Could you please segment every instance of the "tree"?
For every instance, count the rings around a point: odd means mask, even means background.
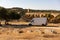
[[[24,10],[19,13],[21,17],[24,16],[26,12]]]
[[[7,9],[3,8],[5,7],[0,7],[0,20],[7,20],[8,18],[8,14],[7,16],[8,12],[7,14]]]
[[[4,7],[0,7],[0,19],[3,20],[7,18],[7,11]]]
[[[10,11],[8,15],[10,20],[17,20],[21,18],[21,17],[18,13],[14,11]]]

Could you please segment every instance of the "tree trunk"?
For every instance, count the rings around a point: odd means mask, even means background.
[[[1,22],[0,21],[0,26],[2,26]]]
[[[9,22],[5,21],[5,25],[8,25],[8,23]]]

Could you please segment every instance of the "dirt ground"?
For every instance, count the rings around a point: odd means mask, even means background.
[[[18,25],[27,25],[31,22],[8,22],[9,24]],[[47,26],[54,27],[59,27],[60,25],[60,23],[47,23]]]
[[[18,27],[20,28],[14,28],[13,26],[9,27],[10,26],[6,27],[0,27],[0,40],[60,40],[60,27],[47,27],[39,26],[41,27],[37,26],[32,26],[21,28],[20,29],[21,26]]]
[[[3,26],[0,26],[0,40],[60,40],[60,23],[59,24],[48,23],[48,25],[47,26],[27,26],[28,24],[27,22],[19,22],[19,23],[15,22],[12,23],[12,22],[9,22],[14,25],[3,25]],[[15,25],[15,26],[14,26]],[[18,26],[17,26],[18,25]]]

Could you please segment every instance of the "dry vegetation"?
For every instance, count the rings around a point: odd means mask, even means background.
[[[18,26],[5,26],[5,25],[0,28],[0,40],[60,40],[60,23],[55,24],[53,23],[48,23],[48,25],[46,26],[25,26],[29,24],[29,22],[23,22],[11,21],[13,22],[8,22],[9,24],[14,25],[20,25]],[[24,26],[19,26],[21,25],[26,25]],[[33,18],[35,16],[30,17]],[[23,16],[23,18],[24,18],[24,17]],[[29,19],[29,18],[28,17],[28,19]],[[30,20],[31,20],[31,19],[30,18]],[[15,27],[16,27],[16,28],[15,29]]]
[[[15,25],[19,25],[19,26],[8,26],[6,25],[5,27],[5,25],[1,27],[0,28],[0,40],[60,40],[60,23],[58,24],[48,23],[48,25],[46,26],[26,26],[30,23],[28,22],[19,22],[13,21],[15,22],[9,22],[10,24]],[[25,26],[20,26],[21,23],[21,25],[27,25]],[[55,26],[56,26],[56,27],[55,28]],[[16,27],[16,28],[15,29],[15,27]]]
[[[26,11],[27,11],[27,9],[21,9],[21,8],[17,8],[17,9],[16,8],[12,8],[12,9],[5,9],[6,8],[0,7],[0,11],[2,12],[0,13],[0,20],[4,19],[5,20],[5,22],[2,21],[0,21],[2,25],[2,26],[0,25],[0,40],[60,40],[60,14],[55,17],[54,17],[54,15],[51,15],[51,14],[46,14],[44,15],[42,14],[42,15],[38,14],[35,15],[33,14],[33,15],[25,15]],[[48,22],[49,22],[47,26],[27,26],[32,18],[37,18],[38,17],[40,18],[40,17],[47,17],[48,18]],[[51,11],[47,11],[47,10],[46,11],[43,11],[43,10],[41,11],[41,10],[39,11],[39,10],[37,10],[35,11],[35,10],[31,10],[31,12],[51,12]],[[19,14],[14,14],[19,12]],[[14,20],[12,19],[16,19],[17,21]],[[16,10],[13,10],[13,9],[16,9]],[[8,18],[10,21],[8,21]],[[9,25],[6,25],[6,24],[9,24]],[[60,11],[58,13],[60,13]],[[5,14],[6,12],[7,14]],[[23,14],[24,16],[22,16]],[[22,26],[23,24],[24,26]],[[52,11],[55,12],[55,11]],[[15,11],[17,11],[15,12]],[[9,15],[8,14],[9,13]],[[15,15],[13,16],[13,15]],[[20,17],[18,18],[18,17]],[[51,23],[51,22],[53,22]],[[56,23],[58,23],[56,24]],[[20,9],[21,9],[21,10]],[[2,10],[2,11],[1,10]],[[7,10],[8,10],[8,11]],[[11,11],[11,12],[10,12]],[[56,11],[57,12],[57,11]],[[13,20],[13,21],[12,20]],[[18,21],[18,22],[17,22]],[[23,22],[22,21],[23,21]]]
[[[23,21],[28,22],[34,18],[46,17],[47,17],[49,23],[60,23],[60,14],[59,14],[56,16],[53,15],[48,13],[49,14],[40,14],[36,13],[38,14],[34,14],[30,13],[32,14],[27,14],[22,17]]]
[[[60,40],[60,28],[59,30],[60,27],[56,28],[56,27],[53,28],[49,27],[51,28],[47,27],[41,27],[33,26],[35,27],[31,27],[21,28],[0,28],[0,40]]]

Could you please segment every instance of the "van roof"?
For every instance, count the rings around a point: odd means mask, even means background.
[[[48,18],[46,17],[40,17],[43,18]],[[37,18],[32,18],[35,19],[39,19]]]

